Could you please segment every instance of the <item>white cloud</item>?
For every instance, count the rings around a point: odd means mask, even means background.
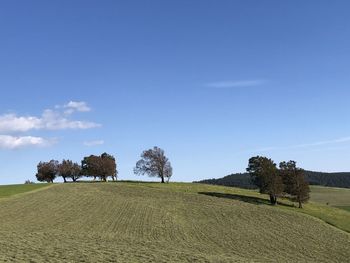
[[[0,116],[0,131],[13,132],[23,132],[34,129],[38,129],[41,125],[42,121],[40,118],[31,116],[23,117],[24,116],[18,117],[14,114],[5,114]]]
[[[102,125],[93,122],[76,120],[72,120],[62,112],[48,109],[44,111],[40,117],[34,116],[18,116],[15,114],[8,114],[0,115],[0,132],[26,132],[32,130],[53,130],[76,129],[87,129],[99,127]],[[80,110],[84,110],[83,106]]]
[[[0,132],[5,132],[8,134],[0,135],[0,149],[15,149],[25,147],[36,147],[49,146],[57,142],[55,139],[46,139],[41,137],[37,137],[29,135],[23,136],[13,136],[12,133],[26,132],[36,130],[55,130],[78,129],[87,129],[99,127],[102,125],[94,122],[78,120],[73,120],[71,114],[75,112],[87,112],[91,110],[88,106],[86,102],[81,102],[72,101],[62,106],[55,106],[55,110],[49,109],[44,110],[40,116],[19,116],[13,113],[0,115]],[[90,142],[91,146],[94,143],[96,145],[101,144],[101,141]]]
[[[93,122],[85,121],[81,121],[71,120],[65,117],[59,112],[58,112],[51,110],[45,110],[42,115],[41,119],[41,123],[37,129],[57,130],[72,129],[87,129],[100,127],[101,125]]]
[[[206,84],[206,86],[216,88],[228,88],[249,87],[258,86],[263,84],[267,81],[263,80],[243,80],[239,81],[222,81],[210,83]]]
[[[63,104],[63,108],[65,108],[65,114],[69,115],[70,114],[74,113],[75,111],[80,112],[87,112],[91,111],[91,109],[87,104],[87,103],[83,101],[77,102],[79,101],[71,101],[64,105]]]
[[[102,140],[95,140],[91,141],[86,141],[85,140],[84,145],[90,147],[94,146],[103,145],[104,143],[104,141]]]
[[[53,140],[49,140],[39,137],[27,136],[23,136],[19,137],[7,135],[0,135],[0,149],[16,149],[31,146],[41,147],[48,146],[54,143],[54,141]]]

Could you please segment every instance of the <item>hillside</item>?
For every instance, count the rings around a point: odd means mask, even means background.
[[[350,189],[344,188],[334,188],[318,186],[311,186],[311,201],[320,203],[335,207],[336,207],[350,211]]]
[[[350,256],[350,235],[314,217],[300,213],[298,209],[284,205],[273,207],[266,204],[264,197],[253,191],[211,185],[174,183],[170,184],[142,183],[93,183],[59,184],[31,192],[0,199],[0,261],[70,262],[231,262],[346,262]],[[347,220],[350,213],[336,208],[326,207],[340,219]],[[319,205],[306,205],[305,212],[322,209]],[[345,222],[342,227],[347,228],[349,222]]]
[[[49,184],[19,184],[17,185],[4,185],[0,186],[0,198],[5,198],[13,195],[20,194],[24,193],[29,192],[35,191],[45,187],[49,186]]]
[[[346,172],[342,173],[325,173],[321,172],[305,171],[306,178],[308,182],[312,185],[316,185],[332,187],[350,188],[350,173]],[[257,187],[251,183],[249,174],[245,173],[237,173],[235,174],[228,175],[224,177],[216,179],[208,179],[197,182],[199,183],[229,186],[238,187],[248,189],[254,189]]]

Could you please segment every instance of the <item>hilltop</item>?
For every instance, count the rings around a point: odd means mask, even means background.
[[[287,203],[274,207],[267,204],[265,197],[253,191],[227,187],[197,184],[173,183],[166,184],[148,183],[116,182],[118,183],[77,183],[55,184],[30,192],[0,198],[0,261],[71,262],[235,262],[346,262],[350,256],[349,246],[350,241],[348,217],[350,213],[344,210],[313,204],[307,204],[303,212]],[[326,208],[330,217],[334,216],[332,224],[341,226],[337,228],[306,213]]]

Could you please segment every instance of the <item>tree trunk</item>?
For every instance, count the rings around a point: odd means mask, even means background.
[[[63,177],[64,181],[65,184],[67,182],[65,177]]]
[[[299,208],[302,208],[302,203],[299,199],[298,201],[299,205]]]
[[[270,194],[270,202],[272,205],[276,205],[277,203],[277,197],[273,195]]]
[[[76,178],[73,176],[72,178],[73,182],[76,182]]]
[[[161,176],[161,183],[165,183],[164,178],[164,176]]]

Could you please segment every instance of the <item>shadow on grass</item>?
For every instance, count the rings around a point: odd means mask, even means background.
[[[102,181],[97,179],[95,180],[77,180],[76,182],[68,181],[65,184],[77,183],[98,184],[115,183],[119,184],[117,183],[137,184],[156,185],[169,185],[169,183],[167,183],[161,184],[160,182],[152,181],[145,181],[127,180],[118,180],[112,181],[114,180]]]
[[[269,201],[265,199],[257,197],[248,196],[236,194],[229,194],[214,192],[198,192],[198,194],[210,196],[219,198],[223,198],[236,200],[252,204],[259,205],[271,205]],[[287,204],[279,202],[278,202],[278,205],[290,207],[294,207],[295,206],[291,204]]]
[[[154,181],[147,181],[131,180],[121,180],[117,182],[127,183],[142,184],[161,184],[160,182]]]

